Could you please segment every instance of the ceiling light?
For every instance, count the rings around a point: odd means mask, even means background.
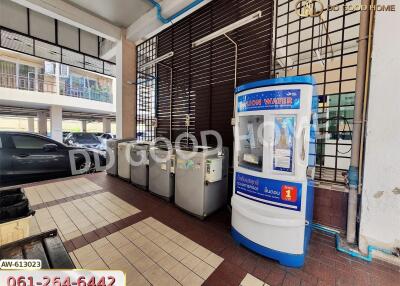
[[[174,52],[170,52],[166,54],[150,61],[140,66],[139,69],[143,69],[156,64],[167,59],[172,57],[174,54]]]
[[[192,43],[192,48],[197,47],[218,37],[226,34],[245,25],[258,19],[262,16],[262,11],[260,10],[234,23],[227,26],[208,35]]]

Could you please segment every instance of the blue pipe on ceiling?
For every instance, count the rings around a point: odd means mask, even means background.
[[[160,4],[155,0],[147,0],[156,8],[157,12],[157,18],[164,24],[172,23],[172,21],[186,12],[193,8],[205,0],[196,0],[170,17],[166,18],[162,15],[162,8]]]

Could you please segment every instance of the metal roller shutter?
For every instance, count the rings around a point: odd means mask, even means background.
[[[174,56],[163,63],[173,68],[172,87],[172,134],[170,134],[170,70],[158,64],[157,73],[157,117],[158,121],[157,136],[163,136],[175,140],[179,134],[186,132],[185,120],[188,113],[190,118],[189,133],[194,134],[199,141],[201,131],[210,129],[218,131],[222,136],[225,145],[232,147],[233,137],[231,119],[233,113],[234,87],[234,46],[223,36],[193,49],[191,43],[215,31],[239,20],[259,10],[263,12],[263,17],[229,34],[238,44],[238,84],[270,77],[272,50],[273,0],[254,0],[250,1],[240,0],[231,1],[227,0],[215,0],[204,7],[157,35],[157,57],[161,56],[171,51],[175,52]]]

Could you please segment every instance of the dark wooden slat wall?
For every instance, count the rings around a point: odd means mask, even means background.
[[[215,0],[158,35],[157,57],[173,51],[174,57],[163,62],[173,67],[172,124],[172,133],[170,137],[169,130],[170,122],[169,118],[170,72],[167,68],[158,65],[158,83],[157,115],[158,121],[157,136],[163,136],[175,140],[180,133],[186,132],[185,121],[186,113],[190,116],[189,132],[200,140],[200,131],[212,129],[218,131],[222,136],[225,145],[232,147],[233,137],[231,122],[233,111],[234,89],[234,45],[223,36],[195,48],[191,48],[191,43],[215,31],[239,20],[259,10],[263,12],[263,17],[229,34],[238,44],[238,85],[252,81],[270,78],[271,73],[273,20],[273,0]]]

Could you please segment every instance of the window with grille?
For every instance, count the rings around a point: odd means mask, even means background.
[[[115,64],[101,59],[90,56],[79,51],[75,51],[57,44],[38,39],[32,36],[0,26],[0,48],[2,48],[18,52],[51,61],[60,63],[111,76],[115,77]]]
[[[154,37],[137,46],[137,75],[136,79],[137,91],[137,137],[139,140],[152,141],[155,137],[156,119],[155,115],[156,111],[156,77],[157,73],[156,66],[152,65],[142,68],[143,65],[153,60],[157,57],[157,38]]]
[[[275,63],[273,71],[273,77],[300,75],[313,75],[317,83],[317,90],[319,97],[319,136],[317,142],[317,161],[316,180],[344,184],[344,173],[349,168],[351,152],[351,135],[354,113],[354,103],[357,57],[359,20],[360,16],[358,11],[346,11],[342,6],[361,2],[352,0],[321,0],[322,6],[312,6],[315,12],[323,12],[319,17],[304,17],[299,15],[296,10],[296,5],[304,5],[304,3],[294,0],[277,0],[275,7],[275,30],[274,53]],[[337,4],[340,9],[328,9]]]

